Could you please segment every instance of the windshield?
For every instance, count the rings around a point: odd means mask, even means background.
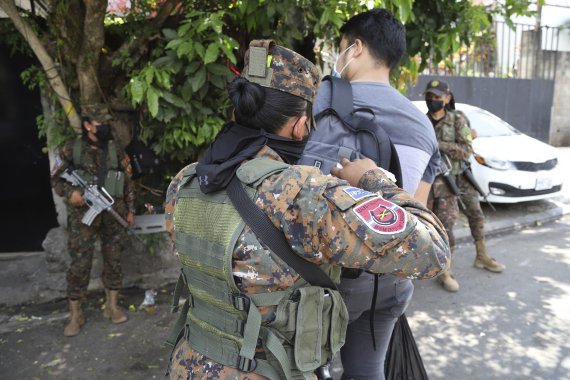
[[[469,110],[467,111],[463,111],[469,119],[472,129],[473,127],[477,132],[479,137],[484,137],[507,136],[519,134],[521,133],[510,125],[501,119],[487,112],[480,110]]]

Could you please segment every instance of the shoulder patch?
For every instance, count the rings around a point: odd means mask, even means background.
[[[352,210],[370,229],[379,234],[392,234],[401,232],[406,228],[407,218],[405,211],[400,207],[390,202],[379,196],[378,196],[359,205]]]
[[[343,189],[343,191],[356,201],[358,201],[368,197],[377,196],[377,194],[368,191],[355,187],[347,187]]]

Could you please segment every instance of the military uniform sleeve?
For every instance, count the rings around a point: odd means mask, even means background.
[[[469,126],[464,116],[460,113],[456,113],[454,126],[456,143],[438,141],[439,148],[442,153],[455,160],[468,160],[472,153],[472,138]]]
[[[172,252],[176,253],[175,240],[175,233],[174,214],[175,212],[177,199],[181,181],[182,181],[185,168],[184,168],[175,176],[169,185],[166,193],[165,208],[165,219],[166,231],[169,237],[169,241]]]
[[[56,193],[57,194],[67,200],[68,200],[74,190],[82,192],[81,188],[73,186],[74,185],[59,176],[68,168],[72,166],[73,162],[73,149],[74,141],[68,141],[59,151],[55,157],[53,166],[51,170],[51,184]]]
[[[391,182],[378,170],[367,173],[362,183],[368,190],[349,186],[345,181],[324,175],[312,168],[295,166],[288,170],[272,183],[263,184],[257,202],[265,211],[276,226],[282,229],[293,250],[305,259],[317,263],[327,262],[337,266],[360,268],[376,273],[388,273],[405,278],[432,278],[449,266],[450,253],[447,235],[439,220],[429,210]]]

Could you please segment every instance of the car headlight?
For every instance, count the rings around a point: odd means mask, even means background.
[[[495,169],[500,170],[516,170],[516,167],[513,162],[506,160],[496,158],[492,157],[483,157],[477,154],[473,154],[475,159],[479,164]]]

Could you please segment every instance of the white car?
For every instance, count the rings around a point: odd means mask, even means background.
[[[474,155],[470,158],[473,174],[483,191],[488,193],[488,201],[498,203],[515,203],[550,198],[560,195],[563,182],[563,176],[562,169],[559,163],[557,150],[549,145],[522,133],[498,117],[480,108],[462,103],[457,103],[456,108],[464,113],[470,121],[471,127],[477,131],[478,137],[473,140]],[[428,112],[424,101],[412,102],[423,112]]]

